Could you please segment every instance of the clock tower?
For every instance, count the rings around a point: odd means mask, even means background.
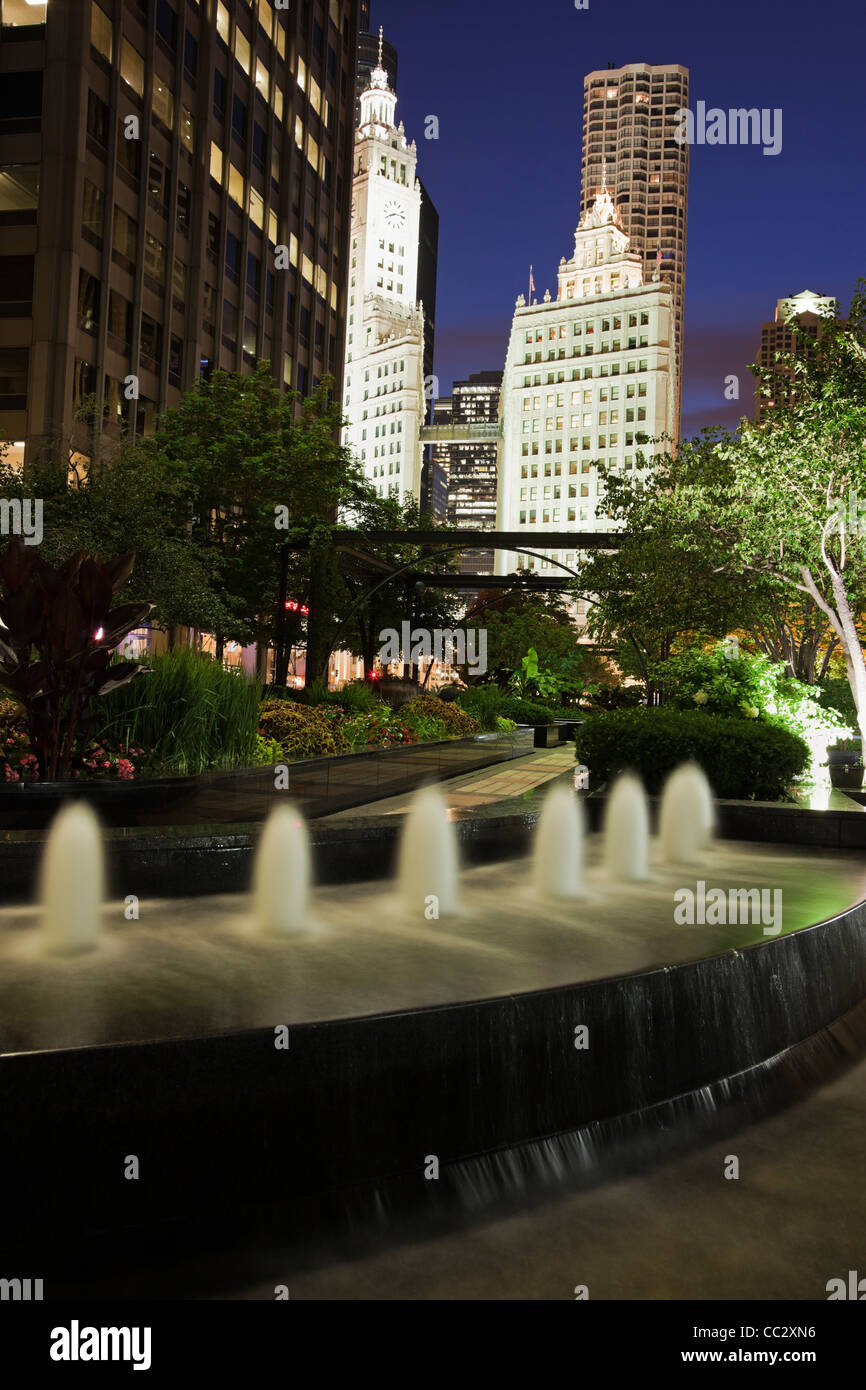
[[[396,125],[396,94],[392,92],[381,59],[382,33],[380,29],[380,59],[360,100],[360,118],[355,141],[344,409],[348,422],[343,439],[363,462],[365,474],[381,496],[410,494],[417,501],[420,495],[422,452],[419,433],[425,418],[423,367],[423,307],[416,299],[422,193],[416,176],[417,148],[406,139],[403,123]]]

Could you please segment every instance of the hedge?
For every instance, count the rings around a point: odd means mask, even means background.
[[[640,775],[649,794],[658,794],[668,774],[686,760],[695,760],[704,770],[716,796],[723,799],[784,800],[791,783],[809,764],[809,749],[802,739],[776,723],[711,715],[698,711],[682,711],[663,707],[625,710],[590,716],[575,732],[576,759],[589,768],[593,788],[607,782],[621,770],[629,769]]]

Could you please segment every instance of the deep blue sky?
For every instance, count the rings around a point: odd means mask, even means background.
[[[746,366],[756,356],[761,321],[772,319],[777,299],[806,288],[838,297],[846,311],[855,279],[866,274],[866,84],[863,73],[866,15],[862,0],[594,0],[581,12],[564,0],[372,0],[372,28],[382,25],[399,53],[399,114],[419,148],[419,170],[441,216],[435,365],[442,394],[469,372],[503,367],[514,301],[525,290],[531,261],[539,296],[554,285],[559,258],[571,254],[578,215],[583,78],[592,69],[638,61],[682,63],[691,70],[690,106],[782,108],[783,146],[777,157],[764,156],[760,147],[692,147],[687,255],[684,426],[686,433],[753,413],[753,379]],[[740,402],[725,402],[722,382],[731,372],[740,376]],[[426,115],[439,116],[439,142],[423,139]]]

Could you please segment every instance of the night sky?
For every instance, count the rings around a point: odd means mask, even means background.
[[[759,146],[701,146],[691,150],[686,293],[684,433],[753,414],[753,380],[747,366],[756,356],[762,321],[772,319],[777,299],[806,288],[837,297],[846,312],[855,278],[866,273],[866,84],[863,73],[866,19],[863,0],[660,0],[590,0],[586,11],[566,0],[373,0],[371,26],[383,25],[399,56],[399,115],[419,149],[419,172],[441,214],[435,366],[442,395],[472,371],[503,368],[515,298],[526,288],[531,261],[539,300],[547,287],[554,294],[559,257],[571,255],[578,210],[584,74],[594,69],[633,62],[680,63],[690,68],[690,106],[783,109],[781,153],[766,157]],[[740,376],[740,401],[724,400],[724,377]],[[440,139],[424,140],[424,121],[428,114],[439,116]]]

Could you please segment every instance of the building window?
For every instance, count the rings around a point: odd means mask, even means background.
[[[87,128],[87,137],[103,148],[107,150],[109,135],[109,107],[90,89],[88,95]]]
[[[90,41],[93,48],[111,64],[113,57],[113,26],[110,18],[94,0],[91,12],[91,30]]]
[[[100,290],[99,281],[82,269],[79,273],[78,318],[79,328],[90,333],[96,333],[99,325],[99,312]]]
[[[153,80],[153,116],[159,122],[170,132],[174,129],[174,95],[166,80],[154,73]]]
[[[85,178],[84,183],[82,223],[82,236],[94,246],[101,248],[103,244],[103,231],[105,204],[105,195],[101,189]]]
[[[122,79],[139,97],[143,97],[145,68],[143,56],[125,37],[122,43],[120,73]]]
[[[162,328],[148,314],[142,314],[141,328],[140,363],[142,367],[155,373],[159,373],[162,356]]]
[[[113,258],[127,269],[134,273],[137,256],[137,249],[138,223],[115,204],[114,212],[113,239],[114,246]]]

